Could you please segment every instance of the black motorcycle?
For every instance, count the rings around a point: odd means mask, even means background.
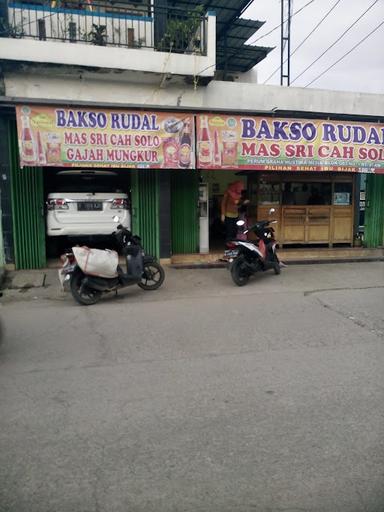
[[[251,276],[257,272],[273,269],[276,275],[281,273],[281,265],[276,252],[277,243],[274,237],[274,229],[269,225],[278,222],[275,220],[263,220],[255,224],[243,232],[247,233],[252,230],[257,236],[257,241],[251,241],[235,240],[228,244],[234,253],[234,257],[230,259],[230,267],[231,276],[235,284],[239,286],[244,286],[248,281]],[[239,220],[236,224],[240,227],[244,225],[244,221]],[[271,208],[270,214],[276,211]]]
[[[114,277],[102,277],[88,273],[82,269],[73,252],[65,254],[63,267],[59,272],[59,277],[65,291],[69,288],[74,299],[82,305],[91,305],[96,303],[101,297],[102,293],[110,292],[133,285],[137,285],[144,290],[156,290],[161,286],[164,280],[165,276],[164,270],[155,258],[146,254],[142,246],[140,237],[132,234],[129,230],[121,225],[119,225],[113,234],[116,240],[119,252],[125,259],[126,271],[117,263],[114,272]]]

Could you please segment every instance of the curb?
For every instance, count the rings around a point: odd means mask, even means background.
[[[297,265],[325,264],[346,263],[373,262],[384,261],[384,257],[380,257],[366,258],[341,258],[317,259],[295,260],[290,260],[284,262],[286,266]],[[210,269],[225,268],[228,266],[228,262],[213,262],[211,263],[199,263],[171,264],[170,267],[174,269]]]

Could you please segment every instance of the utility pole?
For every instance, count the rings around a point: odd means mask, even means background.
[[[280,85],[290,86],[290,56],[291,46],[290,42],[292,5],[294,0],[281,0],[281,55],[280,78]]]

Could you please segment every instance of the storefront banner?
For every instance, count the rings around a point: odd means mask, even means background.
[[[251,169],[269,171],[330,171],[372,173],[384,173],[384,124],[314,120],[218,115],[197,115],[197,164],[199,169]]]
[[[109,110],[36,106],[16,106],[20,162],[21,166],[96,167],[156,168],[175,169],[195,168],[194,118],[193,114],[154,112],[137,112],[114,109]]]

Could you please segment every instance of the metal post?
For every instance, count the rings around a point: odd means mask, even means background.
[[[280,85],[283,86],[283,85],[290,86],[290,63],[291,43],[290,39],[291,27],[291,0],[281,0],[281,55],[280,78]],[[284,28],[287,22],[286,34]],[[285,18],[285,11],[284,7],[286,7],[286,21]]]

